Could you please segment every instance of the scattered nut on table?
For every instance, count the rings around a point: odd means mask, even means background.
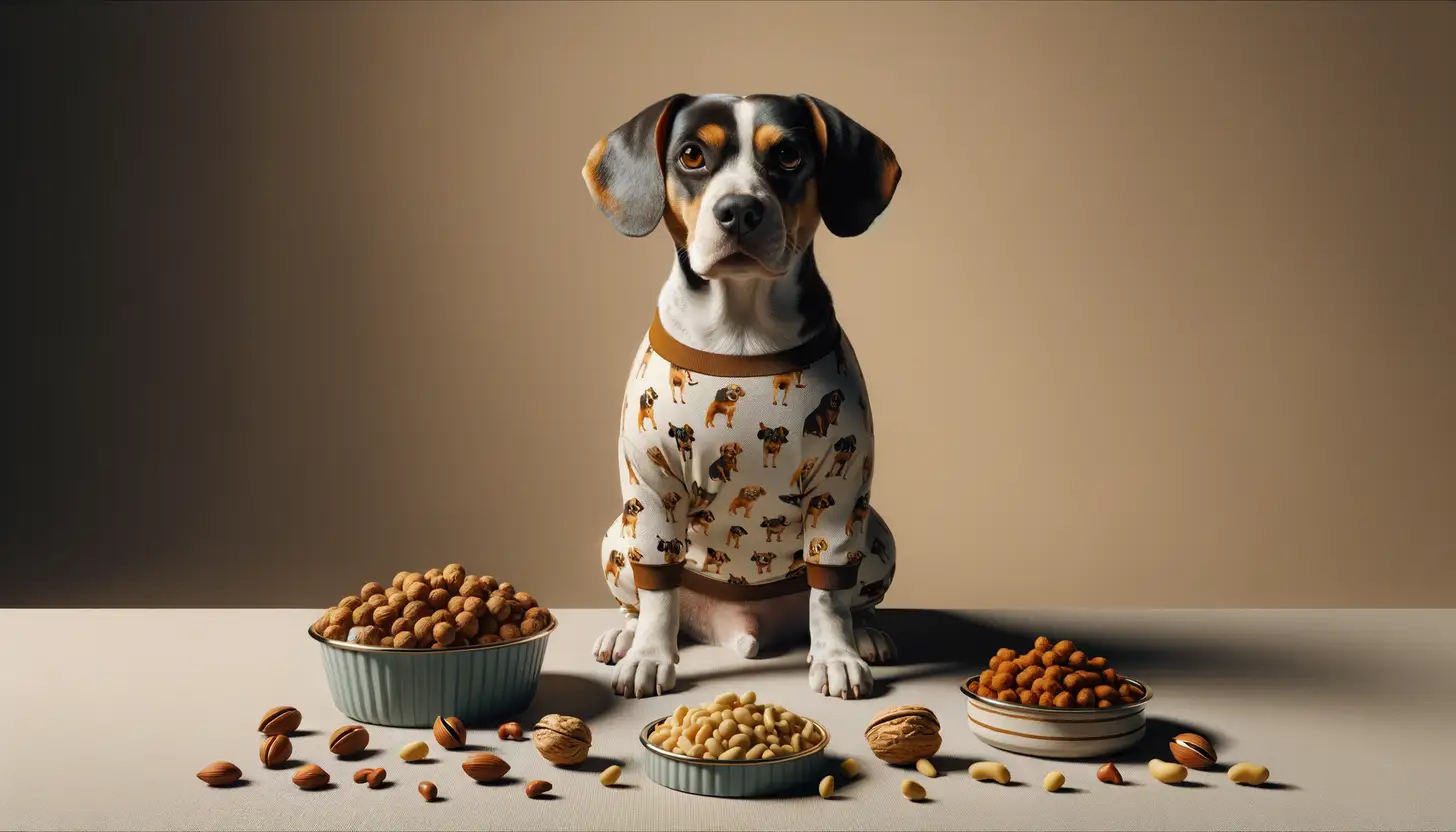
[[[893,765],[910,765],[921,759],[933,756],[941,747],[940,724],[933,711],[921,705],[906,705],[887,708],[874,716],[865,731],[865,737],[873,754],[880,759]]]
[[[414,762],[425,758],[428,754],[428,747],[426,743],[422,741],[413,741],[403,746],[399,752],[399,757],[408,762]]]
[[[462,721],[457,717],[438,716],[433,727],[433,734],[436,741],[442,748],[447,750],[459,748],[466,744],[467,730]]]
[[[859,766],[858,761],[854,758],[847,758],[841,764],[840,769],[847,779],[854,779],[859,773]]]
[[[603,770],[599,777],[600,784],[604,786],[610,786],[616,784],[621,775],[623,769],[618,765],[612,765]]]
[[[1269,776],[1269,771],[1267,767],[1245,762],[1240,762],[1231,767],[1228,771],[1228,777],[1232,782],[1243,785],[1250,785],[1254,786],[1261,785],[1267,781]]]
[[[437,788],[435,784],[429,781],[421,781],[418,786],[418,792],[426,802],[431,802],[435,800],[438,794]]]
[[[368,730],[359,725],[347,725],[337,729],[331,734],[328,746],[331,753],[341,757],[346,757],[360,754],[367,748],[369,737]]]
[[[1215,749],[1209,740],[1195,733],[1180,733],[1169,744],[1171,754],[1176,762],[1192,769],[1203,769],[1215,764],[1217,760]]]
[[[981,761],[971,765],[968,770],[969,775],[973,780],[982,781],[992,780],[1003,785],[1009,783],[1011,779],[1009,771],[1005,765],[995,761]]]
[[[209,786],[218,787],[229,786],[235,783],[241,776],[241,771],[237,766],[227,761],[215,761],[198,772],[196,776]]]
[[[828,799],[832,797],[835,789],[835,781],[832,775],[823,778],[819,783],[818,792],[821,798]]]
[[[1160,759],[1152,759],[1148,765],[1150,774],[1154,779],[1167,784],[1176,784],[1185,780],[1189,770],[1181,764],[1167,762]]]
[[[498,730],[498,738],[504,741],[522,741],[524,736],[522,726],[517,722],[508,722],[501,725]]]
[[[292,751],[292,745],[289,737],[283,734],[277,734],[265,737],[260,746],[259,753],[260,762],[267,768],[277,768],[290,759]]]
[[[497,755],[491,754],[475,754],[467,758],[462,764],[462,768],[466,774],[474,780],[481,783],[488,783],[498,781],[505,777],[510,770],[509,764]]]
[[[927,795],[925,787],[913,779],[903,779],[901,786],[901,793],[908,799],[913,802],[923,801]]]
[[[386,769],[381,767],[372,770],[366,779],[367,786],[371,789],[377,789],[382,787],[386,780],[387,776]]]
[[[1044,789],[1049,792],[1054,792],[1060,790],[1065,784],[1066,780],[1065,775],[1057,771],[1052,771],[1045,776],[1043,783]]]
[[[309,764],[299,768],[292,778],[292,782],[299,788],[303,790],[314,790],[321,789],[329,783],[330,778],[327,772],[317,765]]]
[[[916,761],[915,766],[916,770],[925,776],[933,779],[939,775],[934,766],[929,759],[922,758]]]
[[[550,782],[542,780],[534,780],[529,782],[525,788],[526,795],[530,798],[534,799],[538,798],[551,790],[552,786]]]
[[[592,741],[592,734],[585,722],[576,717],[554,714],[542,716],[535,726],[532,736],[534,746],[544,759],[558,766],[573,766],[584,762],[588,757]]]
[[[260,721],[258,731],[268,736],[292,733],[298,729],[301,723],[301,714],[296,707],[288,706],[280,706],[271,709],[265,713]]]
[[[1100,767],[1097,772],[1097,778],[1100,782],[1116,785],[1122,785],[1124,782],[1120,772],[1114,764],[1110,762]]]
[[[367,780],[368,776],[375,770],[367,767],[356,770],[352,777],[353,782],[357,784],[364,784]]]

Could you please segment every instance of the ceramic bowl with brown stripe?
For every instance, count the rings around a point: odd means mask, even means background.
[[[1003,751],[1046,758],[1069,759],[1104,757],[1131,747],[1142,739],[1146,731],[1145,708],[1152,695],[1145,686],[1133,679],[1126,680],[1146,692],[1137,702],[1104,708],[1051,708],[1004,702],[975,694],[973,686],[978,679],[974,677],[963,682],[960,689],[967,699],[967,713],[972,732],[986,744]]]

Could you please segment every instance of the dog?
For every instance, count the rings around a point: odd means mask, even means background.
[[[766,529],[766,542],[774,542],[775,537],[782,543],[782,535],[789,522],[787,516],[780,515],[774,518],[766,518],[761,521],[760,527]]]
[[[735,514],[739,508],[743,509],[743,516],[747,518],[751,517],[751,511],[754,503],[766,493],[765,489],[759,486],[746,486],[740,490],[738,496],[729,503],[729,514]]]
[[[819,229],[846,240],[864,234],[890,204],[903,174],[898,159],[885,142],[839,109],[812,95],[675,95],[647,106],[591,148],[581,175],[600,212],[626,237],[645,237],[663,223],[673,244],[668,273],[623,399],[638,406],[639,430],[621,429],[619,439],[635,469],[623,472],[622,501],[637,497],[652,506],[636,518],[638,534],[659,537],[659,549],[630,564],[633,579],[607,583],[628,621],[603,632],[592,645],[596,660],[617,666],[612,688],[623,696],[657,696],[675,687],[678,633],[753,658],[763,644],[810,643],[809,688],[828,697],[859,698],[874,691],[870,664],[894,660],[893,641],[864,621],[883,596],[861,596],[863,585],[887,586],[896,557],[893,534],[874,509],[839,534],[857,494],[870,488],[869,479],[851,486],[844,474],[854,455],[874,452],[864,380],[814,251]],[[731,574],[710,559],[702,514],[737,472],[742,448],[755,440],[763,444],[763,466],[753,486],[793,507],[793,512],[759,519],[767,543],[782,542],[791,523],[802,537],[811,502],[818,500],[812,541],[796,541],[788,571],[756,569]],[[719,455],[697,459],[679,440],[674,457],[647,427],[661,406],[670,430],[701,421]],[[803,583],[784,592],[719,593],[727,585],[775,584],[788,575]],[[684,493],[687,512],[658,509],[656,494]],[[870,549],[869,536],[884,540],[885,556],[851,561],[850,554]],[[790,443],[790,430],[760,421],[769,407],[786,416],[773,422],[804,428]],[[712,400],[688,405],[687,388],[700,384]],[[752,528],[746,522],[725,532],[731,547]],[[739,487],[729,513],[751,513]],[[670,386],[671,402],[659,402],[651,382]],[[610,556],[620,517],[603,542],[603,559]],[[846,436],[855,436],[851,457],[839,460]]]
[[[643,502],[634,497],[625,502],[621,517],[621,537],[636,537],[637,518],[644,509]]]
[[[731,561],[729,555],[724,552],[715,549],[707,548],[703,567],[704,571],[712,570],[717,574],[722,574],[722,567]]]
[[[757,567],[757,573],[762,574],[771,571],[771,565],[773,560],[777,558],[777,554],[772,552],[755,552],[750,559]]]
[[[837,389],[825,394],[821,400],[819,406],[805,418],[803,434],[821,437],[827,437],[829,427],[838,423],[838,416],[844,397],[843,391]]]
[[[845,479],[849,478],[846,470],[849,462],[855,454],[856,448],[856,436],[848,435],[837,440],[833,445],[834,455],[833,462],[829,469],[828,476],[839,476]]]
[[[853,533],[853,526],[857,523],[863,525],[870,513],[869,494],[867,491],[857,499],[854,505],[845,527],[845,535],[850,537]]]
[[[715,518],[712,511],[708,510],[705,510],[689,515],[689,530],[704,534],[708,533],[709,526]]]
[[[812,539],[806,550],[805,561],[811,564],[819,564],[824,553],[828,551],[829,545],[827,539],[820,537]]]
[[[639,399],[638,422],[638,432],[645,432],[644,420],[650,420],[654,431],[658,429],[654,413],[654,404],[659,395],[649,386],[641,395]]]
[[[808,385],[802,384],[802,369],[788,373],[775,375],[772,380],[771,385],[773,392],[772,404],[788,406],[788,391],[791,386],[802,390]],[[782,392],[782,402],[777,401]]]
[[[670,368],[669,383],[674,403],[678,403],[681,394],[681,403],[686,403],[686,386],[695,386],[699,382],[693,381],[691,371],[674,365]]]
[[[828,492],[813,497],[809,502],[805,510],[805,519],[811,527],[817,528],[820,515],[835,504],[834,496]]]
[[[763,467],[770,467],[770,460],[772,460],[772,467],[777,469],[777,460],[784,444],[789,441],[789,430],[785,427],[770,428],[760,421],[760,429],[756,437],[763,441]]]
[[[737,458],[742,452],[742,446],[734,442],[719,446],[720,457],[709,467],[709,474],[710,480],[724,482],[731,482],[731,473],[738,470]]]
[[[727,420],[726,428],[733,428],[733,417],[738,401],[747,395],[742,387],[736,384],[731,384],[716,391],[713,401],[707,407],[705,423],[708,428],[714,427],[715,417],[720,414],[725,415]]]
[[[675,491],[671,491],[661,496],[661,501],[663,508],[667,515],[667,522],[672,523],[676,523],[675,514],[676,507],[682,498],[682,495]]]
[[[725,545],[736,549],[741,548],[739,540],[748,533],[747,529],[741,526],[734,525],[729,528]]]
[[[608,560],[605,570],[606,577],[611,583],[616,584],[620,582],[620,572],[626,565],[626,559],[622,553],[614,550]]]
[[[694,435],[693,428],[689,425],[674,426],[672,422],[669,422],[669,437],[674,439],[683,461],[690,461],[693,457],[693,447]]]

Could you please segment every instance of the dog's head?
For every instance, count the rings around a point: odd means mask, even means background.
[[[643,393],[642,396],[645,401],[651,402],[656,400],[659,397],[654,388],[648,386]]]
[[[662,496],[662,503],[669,508],[677,505],[681,499],[681,495],[673,490]]]
[[[744,499],[751,500],[756,500],[760,498],[766,493],[764,488],[757,486],[746,486],[741,491],[741,495]]]
[[[628,500],[624,506],[624,514],[637,515],[645,508],[640,500],[634,497]]]
[[[636,237],[648,235],[663,218],[691,270],[704,278],[776,279],[789,273],[812,240],[821,219],[832,234],[846,238],[862,234],[887,207],[903,174],[893,152],[883,141],[828,103],[806,95],[696,96],[678,94],[655,103],[597,143],[589,154],[582,174],[596,203],[622,233]]]

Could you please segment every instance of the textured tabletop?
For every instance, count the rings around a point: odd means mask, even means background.
[[[809,693],[803,650],[751,662],[701,645],[683,648],[679,690],[657,700],[622,701],[606,688],[612,671],[589,660],[590,642],[619,614],[604,610],[560,610],[538,695],[522,721],[553,711],[586,718],[595,734],[594,756],[581,772],[553,769],[527,744],[501,743],[489,729],[472,733],[471,741],[508,759],[518,780],[508,786],[476,786],[459,768],[464,754],[432,748],[430,761],[405,765],[395,753],[408,740],[430,738],[426,730],[371,728],[373,759],[346,763],[326,753],[327,734],[348,721],[330,702],[317,647],[304,633],[316,610],[0,610],[0,705],[6,724],[0,766],[0,829],[617,829],[1366,829],[1454,829],[1456,814],[1448,752],[1456,743],[1450,703],[1456,700],[1456,611],[1333,610],[1241,611],[1082,611],[997,613],[885,610],[880,624],[900,640],[907,663],[879,670],[880,688],[872,701],[830,701]],[[970,734],[958,683],[1000,646],[1024,647],[1038,634],[1079,641],[1154,688],[1147,742],[1117,760],[1130,785],[1114,788],[1095,781],[1096,763],[1028,759],[990,749]],[[827,802],[808,792],[770,800],[732,801],[677,794],[647,781],[640,771],[637,732],[648,720],[729,690],[747,691],[821,721],[831,733],[830,755],[858,757],[864,773]],[[941,716],[944,738],[937,780],[884,766],[869,755],[861,733],[872,714],[889,704],[925,703]],[[1253,761],[1271,768],[1269,787],[1237,787],[1219,772],[1193,772],[1183,787],[1151,781],[1144,763],[1166,753],[1166,738],[1186,729],[1214,740],[1222,762]],[[294,760],[321,764],[338,785],[322,792],[302,793],[289,782],[290,771],[265,771],[257,761],[257,720],[266,709],[285,703],[302,710],[304,735],[294,737]],[[193,774],[217,758],[238,763],[246,781],[234,789],[207,788]],[[1005,762],[1017,786],[972,782],[965,768],[982,758]],[[376,792],[350,782],[353,769],[382,764],[396,785]],[[924,781],[931,800],[914,805],[900,796],[899,783],[907,775]],[[520,786],[539,777],[554,783],[553,800],[529,801]],[[625,768],[619,788],[600,787],[596,772],[618,761]],[[437,783],[442,801],[426,805],[414,790],[422,778]],[[1048,794],[1039,785],[1051,769],[1068,776],[1064,792]]]

